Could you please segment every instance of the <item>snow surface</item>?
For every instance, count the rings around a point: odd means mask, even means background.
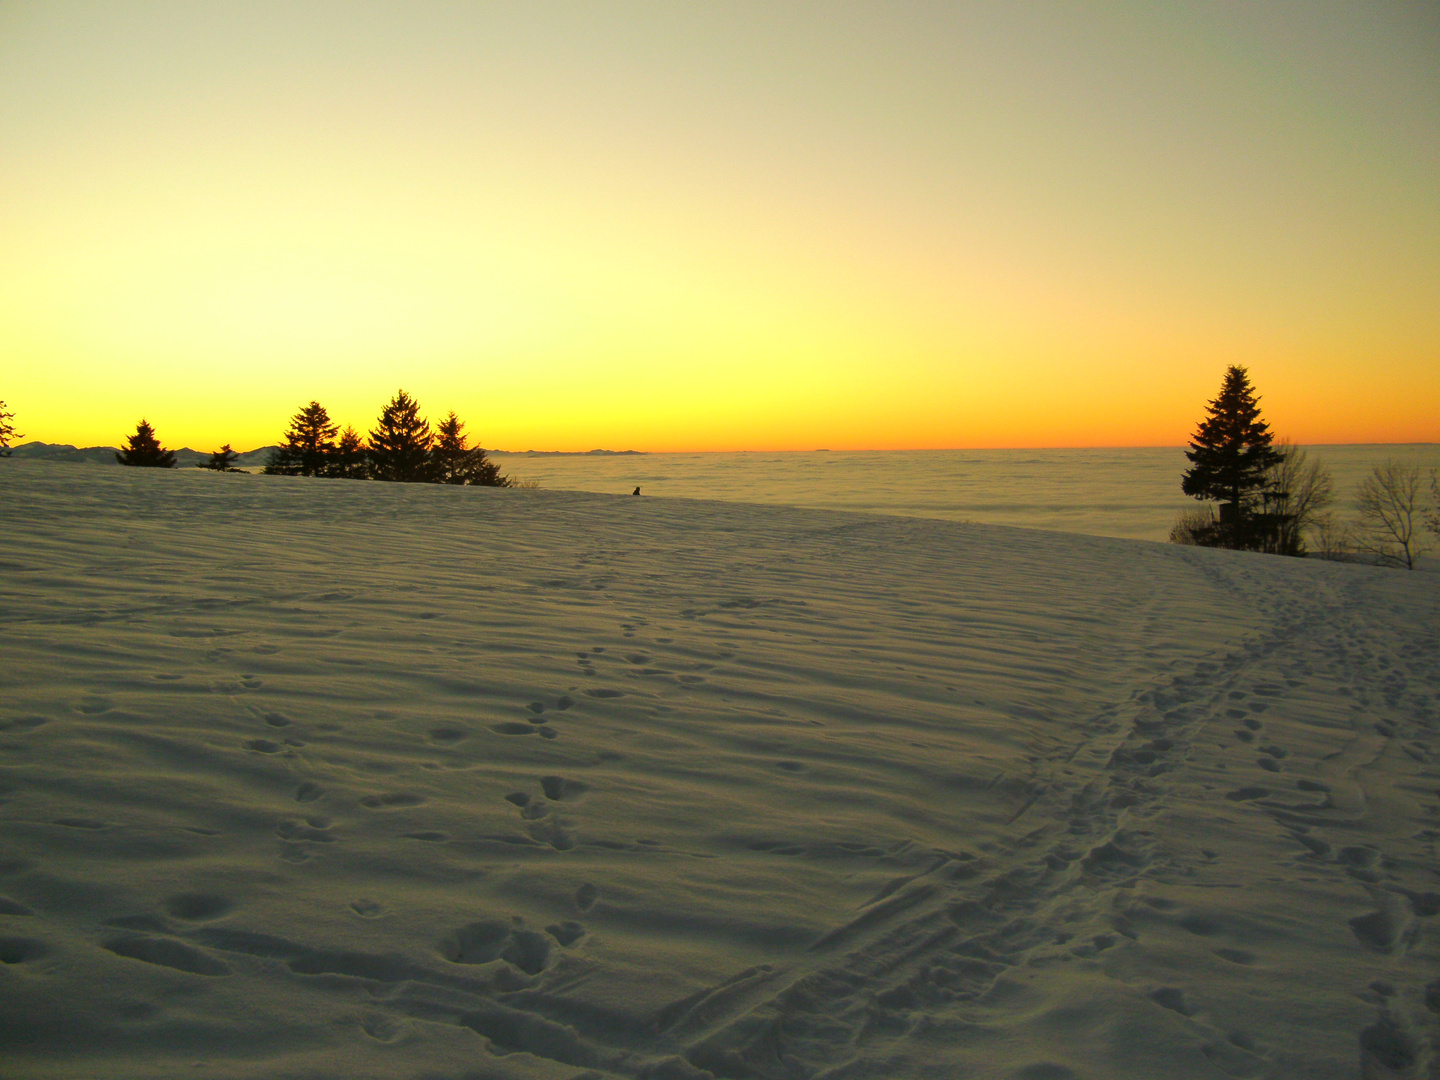
[[[1144,1078],[1429,1076],[1440,1035],[1439,576],[941,521],[701,501],[0,462],[0,1073],[7,1077],[856,1078]]]

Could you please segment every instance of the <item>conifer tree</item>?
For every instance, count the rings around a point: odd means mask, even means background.
[[[332,422],[325,408],[313,400],[291,418],[291,424],[284,437],[284,443],[273,452],[269,461],[262,471],[267,474],[317,476],[325,475],[334,447],[334,439],[339,427]]]
[[[1207,405],[1207,415],[1198,428],[1185,455],[1193,464],[1182,476],[1182,491],[1189,496],[1222,504],[1211,546],[1243,548],[1264,546],[1264,538],[1256,535],[1253,507],[1267,487],[1267,473],[1281,461],[1281,455],[1271,447],[1273,437],[1266,423],[1260,419],[1259,405],[1245,368],[1232,365],[1227,369],[1219,396]]]
[[[136,433],[127,438],[127,447],[115,454],[117,462],[125,466],[170,468],[175,467],[175,453],[162,447],[153,429],[144,418],[137,425]]]
[[[382,411],[375,430],[369,432],[367,453],[372,479],[406,482],[423,482],[431,479],[430,451],[433,438],[428,422],[419,416],[418,403],[401,389]]]
[[[341,434],[333,452],[326,475],[337,478],[364,479],[369,476],[366,449],[361,437],[352,426],[347,426]]]
[[[467,447],[468,438],[464,432],[464,424],[452,410],[437,426],[435,441],[431,453],[433,479],[442,484],[509,487],[509,479],[501,476],[498,465],[488,459],[484,449]]]
[[[4,401],[0,399],[0,457],[7,457],[11,455],[10,441],[20,436],[16,432],[11,422],[15,415],[7,410]]]
[[[212,453],[207,462],[196,462],[196,467],[221,472],[232,472],[241,471],[234,468],[234,462],[238,460],[239,454],[233,451],[229,443],[223,445],[221,449]]]

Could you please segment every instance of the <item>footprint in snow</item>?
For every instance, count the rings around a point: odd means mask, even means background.
[[[537,718],[529,722],[504,722],[490,726],[491,730],[499,734],[515,736],[534,734],[539,734],[542,738],[553,739],[557,737],[558,733],[555,729],[548,726],[542,719]]]
[[[510,920],[490,919],[473,922],[461,927],[442,938],[436,951],[451,964],[479,965],[503,960],[526,974],[537,975],[549,964],[552,950],[551,938],[544,933],[526,928],[518,916]]]
[[[578,799],[590,790],[588,785],[580,781],[570,780],[557,775],[541,777],[541,786],[546,798],[555,801],[572,801]]]

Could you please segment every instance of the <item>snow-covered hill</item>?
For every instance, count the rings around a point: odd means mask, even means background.
[[[7,1075],[137,1077],[933,1078],[1357,1077],[1427,1075],[1438,1020],[1440,583],[1436,575],[946,522],[648,497],[215,475],[198,470],[85,470],[17,458],[0,464],[0,1057]]]

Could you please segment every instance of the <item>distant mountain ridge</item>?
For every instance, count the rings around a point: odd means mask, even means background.
[[[12,454],[15,458],[90,464],[117,464],[115,457],[120,448],[111,446],[76,447],[70,444],[51,444],[40,441],[33,441],[13,447]],[[276,446],[264,446],[239,455],[235,462],[235,468],[261,468],[268,462]],[[209,461],[211,452],[194,450],[188,447],[175,450],[177,467],[186,467]]]

